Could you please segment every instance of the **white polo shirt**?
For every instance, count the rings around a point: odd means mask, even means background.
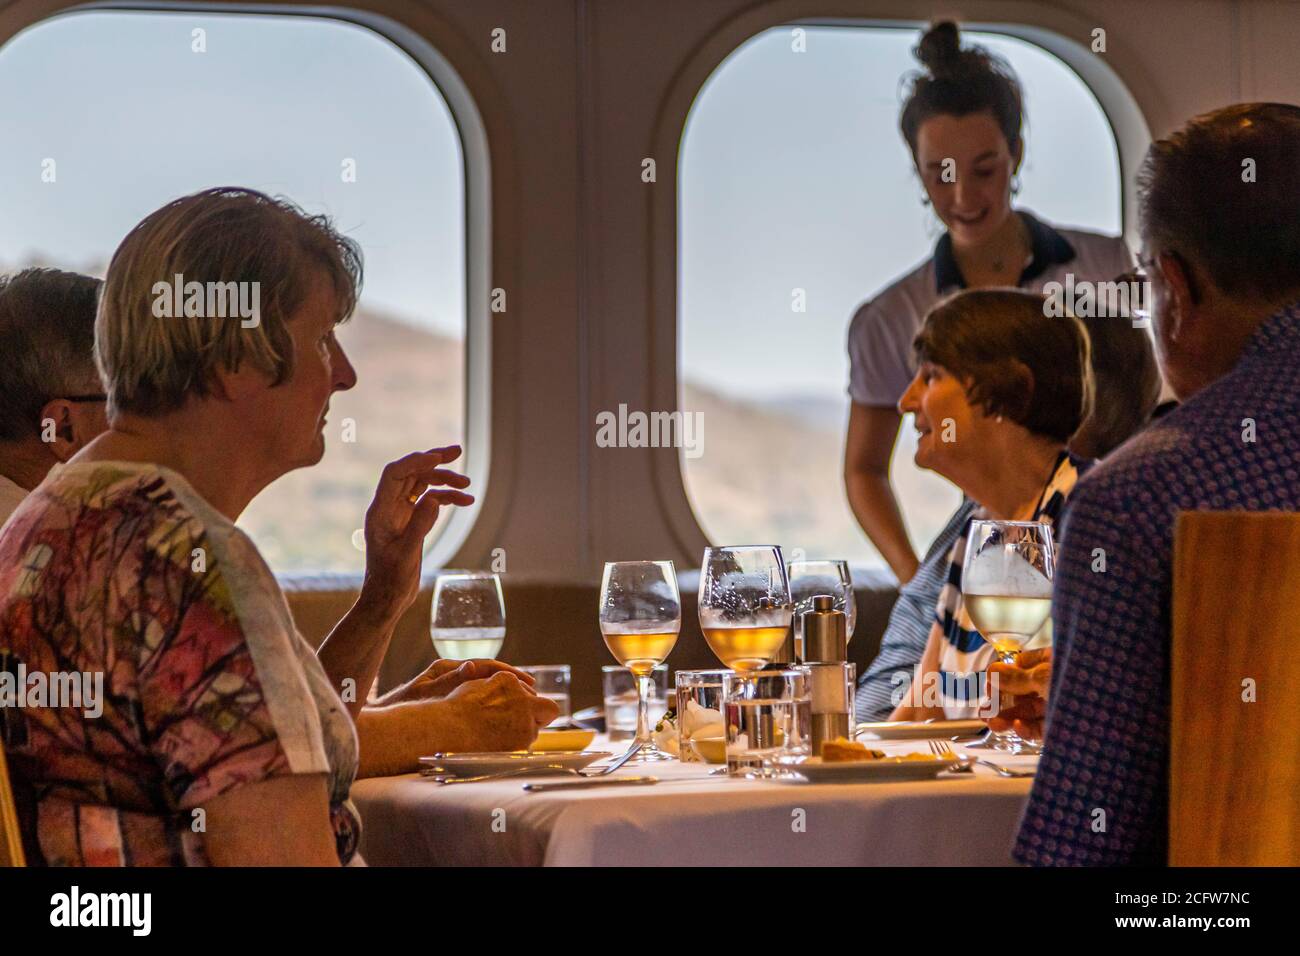
[[[952,240],[946,232],[940,239],[931,258],[858,308],[851,322],[848,337],[850,364],[849,396],[855,403],[869,407],[895,407],[915,373],[912,343],[928,311],[941,299],[966,286],[952,251]],[[1084,231],[1052,228],[1027,212],[1019,211],[1030,233],[1032,256],[1020,277],[1019,288],[1040,293],[1048,282],[1063,282],[1070,272],[1079,281],[1102,282],[1112,280],[1134,267],[1124,239]]]

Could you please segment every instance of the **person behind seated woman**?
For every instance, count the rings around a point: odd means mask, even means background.
[[[364,520],[366,574],[356,603],[316,652],[296,631],[285,597],[253,542],[233,524],[252,498],[282,474],[320,462],[330,396],[357,383],[334,329],[353,312],[361,279],[360,250],[325,220],[252,190],[217,188],[176,200],[145,218],[124,239],[110,262],[97,316],[95,351],[107,392],[109,429],[50,475],[18,508],[0,536],[0,643],[12,671],[101,675],[103,691],[81,705],[0,711],[0,727],[24,810],[21,817],[28,859],[52,865],[337,865],[354,857],[360,823],[347,798],[356,773],[412,771],[419,755],[441,750],[506,750],[527,746],[558,710],[503,664],[437,664],[382,707],[361,708],[398,619],[417,596],[423,541],[443,505],[469,504],[468,479],[444,467],[460,454],[455,447],[413,453],[385,467]],[[241,291],[250,315],[233,314]]]
[[[0,527],[32,489],[38,486],[53,465],[72,456],[107,427],[104,394],[93,356],[94,326],[100,281],[89,276],[47,268],[33,268],[0,278],[0,514]]]
[[[1035,216],[1017,201],[1019,173],[1027,150],[1023,89],[1011,66],[984,47],[963,43],[958,24],[946,20],[932,25],[922,34],[914,52],[923,69],[909,76],[899,126],[924,193],[922,198],[944,229],[930,257],[856,309],[848,332],[850,412],[843,463],[846,495],[856,519],[903,586],[920,570],[890,478],[890,464],[901,422],[897,403],[915,372],[911,344],[928,310],[950,293],[961,289],[1018,287],[1034,292],[1072,276],[1078,282],[1104,282],[1132,269],[1132,258],[1122,238],[1054,225]],[[952,521],[960,526],[965,516],[955,515]]]
[[[1069,450],[1079,459],[1101,459],[1142,429],[1154,418],[1161,389],[1161,379],[1150,335],[1127,316],[1104,316],[1081,318],[1090,340],[1090,363],[1094,380],[1094,400],[1088,417],[1070,440]],[[914,576],[899,588],[899,595],[892,609],[877,654],[860,679],[855,698],[856,718],[866,721],[886,721],[895,708],[925,650],[939,595],[948,575],[950,550],[968,527],[975,503],[967,498],[933,542]]]
[[[916,463],[950,478],[975,505],[968,522],[983,518],[1056,523],[1076,482],[1091,464],[1068,453],[1067,443],[1088,416],[1092,403],[1093,385],[1087,332],[1077,318],[1047,316],[1044,296],[1016,289],[967,291],[942,302],[929,313],[914,343],[919,369],[899,403],[900,411],[914,413],[918,436]],[[972,624],[962,602],[961,578],[966,542],[963,527],[949,552],[947,581],[942,589],[926,647],[909,690],[890,718],[897,720],[980,717],[984,673],[994,652]]]

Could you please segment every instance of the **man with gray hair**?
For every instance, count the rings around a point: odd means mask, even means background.
[[[52,269],[32,268],[0,279],[0,427],[0,526],[46,475],[53,465],[70,459],[80,448],[106,429],[105,396],[93,355],[95,314],[101,281],[88,276]]]
[[[1049,685],[1041,665],[1003,673],[1002,691],[1021,696],[1034,686],[1047,699],[1045,747],[1015,845],[1014,857],[1030,865],[1160,865],[1167,858],[1171,715],[1170,662],[1175,520],[1182,510],[1300,511],[1300,222],[1300,105],[1251,102],[1199,116],[1150,147],[1139,180],[1142,264],[1150,280],[1157,357],[1180,406],[1116,451],[1078,483],[1065,521],[1053,595],[1054,644]],[[1242,434],[1246,419],[1258,427],[1259,439]],[[1278,714],[1294,704],[1278,694]],[[1252,812],[1244,798],[1237,812]]]

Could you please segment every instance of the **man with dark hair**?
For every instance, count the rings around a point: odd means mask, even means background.
[[[1077,485],[1064,526],[1053,608],[1056,647],[1046,711],[1045,749],[1016,842],[1015,858],[1034,865],[1156,865],[1166,863],[1170,717],[1169,661],[1174,524],[1179,512],[1190,510],[1300,511],[1300,216],[1300,106],[1264,103],[1235,105],[1197,118],[1150,148],[1139,180],[1143,267],[1150,277],[1157,357],[1181,404],[1096,467]]]
[[[29,492],[39,484],[54,464],[68,460],[84,445],[106,429],[105,396],[93,355],[95,314],[101,281],[87,276],[51,269],[31,269],[0,279],[0,526]]]

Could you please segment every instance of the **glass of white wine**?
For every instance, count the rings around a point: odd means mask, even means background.
[[[477,658],[492,659],[499,653],[506,634],[505,604],[499,575],[490,572],[454,571],[439,574],[435,582],[432,601],[431,635],[438,656],[443,659],[464,660]]]
[[[675,570],[672,561],[606,562],[601,586],[599,619],[601,632],[607,647],[616,659],[630,670],[637,681],[637,719],[636,742],[642,746],[634,760],[643,762],[674,759],[655,745],[648,718],[648,705],[653,689],[653,672],[656,666],[663,663],[677,641],[681,624],[681,602]]]
[[[802,615],[813,608],[813,598],[818,595],[831,595],[834,599],[834,609],[844,612],[846,616],[846,642],[851,641],[856,621],[856,604],[851,576],[847,561],[841,560],[805,560],[791,562],[788,567],[788,577],[794,612],[794,644],[797,658],[801,661],[805,659]]]
[[[787,574],[780,548],[775,546],[712,547],[705,550],[700,577],[698,611],[701,628],[711,649],[725,666],[737,671],[758,670],[771,661],[789,636],[793,613]]]
[[[994,650],[998,660],[1004,663],[1015,663],[1017,656],[1044,627],[1050,616],[1052,587],[1055,565],[1055,547],[1051,527],[1043,523],[991,520],[974,520],[969,531],[961,584],[963,602],[971,621]],[[1012,730],[994,734],[993,749],[1015,753],[1034,751],[1037,743],[1025,740]],[[998,708],[1008,704],[1009,698],[1003,694]]]

